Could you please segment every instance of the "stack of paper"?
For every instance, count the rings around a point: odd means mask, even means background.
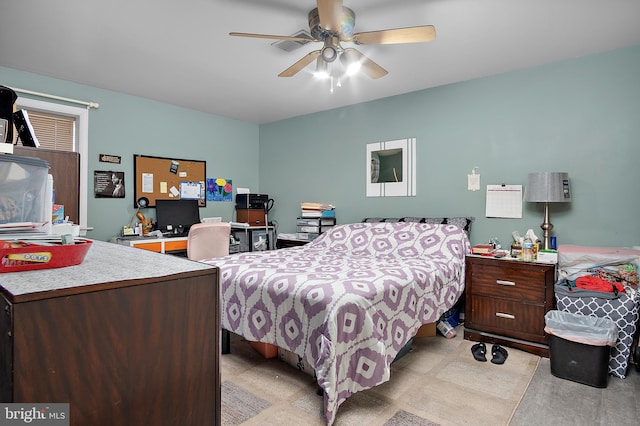
[[[335,217],[335,206],[329,204],[310,202],[301,202],[301,213],[300,217]]]
[[[14,234],[19,235],[31,234],[36,235],[41,235],[47,231],[45,227],[49,222],[40,223],[28,222],[14,222],[12,223],[8,223],[0,224],[0,235],[5,238]]]

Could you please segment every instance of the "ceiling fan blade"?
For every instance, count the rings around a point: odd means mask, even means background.
[[[344,50],[346,54],[351,56],[361,63],[361,68],[369,77],[373,79],[377,79],[383,77],[388,74],[388,71],[367,57],[356,49],[352,48],[348,48]]]
[[[288,68],[279,74],[278,77],[292,77],[312,62],[319,56],[321,52],[320,50],[316,50],[309,53]]]
[[[425,26],[421,26],[365,32],[354,34],[351,41],[357,44],[388,44],[411,43],[432,41],[436,36],[435,27],[430,24]]]
[[[253,38],[276,39],[280,40],[297,41],[306,41],[311,42],[316,40],[310,37],[304,37],[286,36],[276,35],[260,34],[248,33],[234,32],[230,32],[229,35],[231,36],[246,37]]]
[[[317,5],[319,17],[320,25],[323,29],[337,34],[340,30],[341,24],[341,20],[343,13],[343,4],[342,0],[317,0]]]

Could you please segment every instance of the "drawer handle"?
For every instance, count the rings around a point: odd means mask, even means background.
[[[502,280],[496,280],[496,283],[502,285],[510,286],[514,286],[516,285],[515,282]]]
[[[501,313],[502,312],[497,312],[495,315],[498,317],[508,319],[515,319],[515,316],[511,314]]]

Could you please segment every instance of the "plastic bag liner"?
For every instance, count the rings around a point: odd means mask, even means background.
[[[545,323],[546,325],[544,330],[547,334],[552,335],[575,342],[595,346],[615,346],[618,336],[618,331],[615,322],[606,318],[601,318],[588,316],[555,310],[550,310],[545,315]]]

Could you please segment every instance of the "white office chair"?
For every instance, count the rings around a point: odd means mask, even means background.
[[[200,223],[192,225],[188,233],[187,246],[187,255],[190,260],[200,260],[225,256],[229,255],[230,231],[231,227],[229,222],[209,222],[207,223]],[[221,350],[222,354],[230,354],[230,334],[228,330],[222,329],[221,334],[222,346]]]
[[[230,224],[227,222],[214,222],[212,223],[199,223],[192,225],[188,233],[187,248],[187,255],[190,260],[201,260],[205,259],[225,256],[229,255],[230,229]]]

